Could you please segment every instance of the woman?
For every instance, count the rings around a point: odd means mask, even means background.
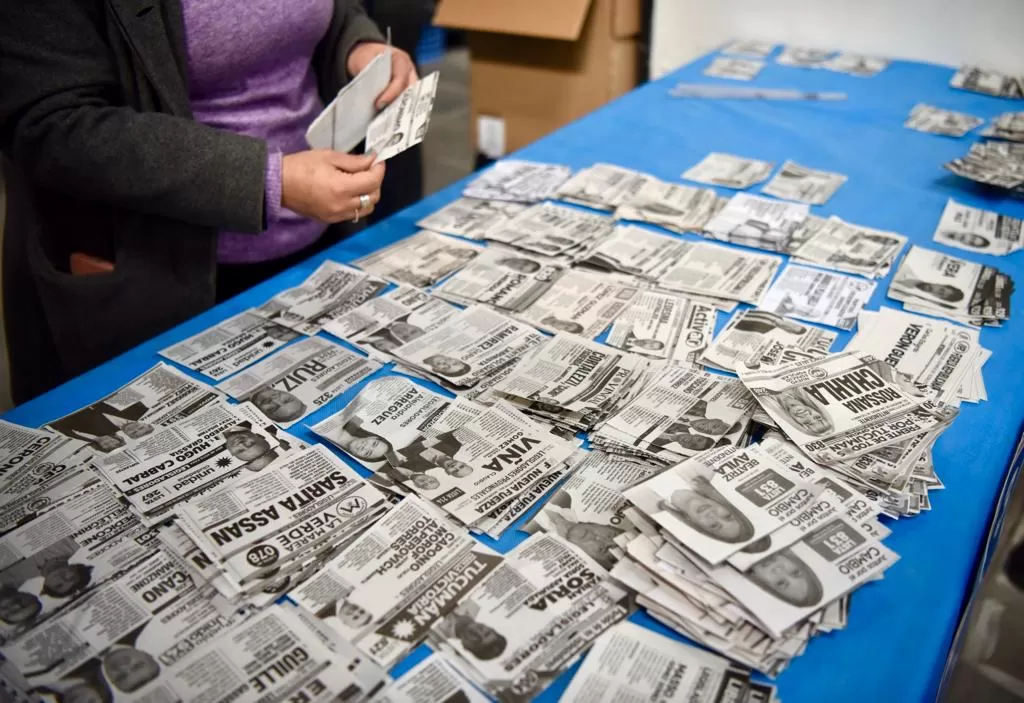
[[[15,400],[23,401],[163,331],[313,253],[328,224],[365,218],[378,198],[384,170],[372,157],[304,150],[304,131],[338,89],[388,47],[356,0],[234,0],[210,4],[197,0],[37,0],[0,3],[0,148],[14,163],[4,166],[9,192],[3,278]],[[417,77],[409,55],[395,49],[392,58],[392,81],[376,102],[379,108],[391,102]]]

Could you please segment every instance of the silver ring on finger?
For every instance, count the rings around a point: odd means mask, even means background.
[[[371,199],[369,195],[365,194],[359,196],[359,211],[368,210],[371,206]]]

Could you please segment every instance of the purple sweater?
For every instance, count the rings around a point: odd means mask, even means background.
[[[268,143],[266,194],[267,230],[259,235],[221,231],[218,242],[218,261],[222,263],[254,263],[280,258],[303,248],[318,240],[326,226],[281,207],[281,155],[308,149],[303,135],[322,107],[311,62],[314,49],[326,32],[333,14],[333,0],[182,0],[189,73],[190,101],[196,121],[232,132],[263,139]]]

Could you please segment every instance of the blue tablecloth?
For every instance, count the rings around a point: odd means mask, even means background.
[[[677,80],[741,85],[701,76],[710,56],[655,81],[521,151],[518,157],[582,167],[605,161],[672,180],[713,150],[776,162],[792,159],[806,166],[848,174],[849,180],[827,204],[812,211],[871,227],[902,233],[918,244],[932,246],[930,239],[947,197],[1024,218],[1024,203],[979,188],[946,172],[940,164],[965,152],[975,136],[956,139],[908,130],[901,126],[914,104],[924,102],[989,118],[1006,110],[1021,109],[1021,104],[948,88],[953,69],[898,61],[874,78],[865,79],[819,70],[789,68],[770,63],[751,85],[845,91],[850,99],[842,102],[767,102],[672,99],[667,93]],[[984,369],[990,402],[967,407],[935,446],[935,464],[947,489],[932,496],[933,511],[895,524],[887,543],[903,557],[882,582],[865,586],[853,597],[848,628],[816,639],[777,681],[785,703],[933,700],[979,550],[1024,416],[1024,379],[1014,349],[1024,349],[1024,311],[1019,294],[1014,296],[1015,320],[1000,329],[984,329],[980,341],[995,353]],[[458,196],[460,182],[319,256],[5,415],[12,421],[36,427],[105,395],[158,362],[157,351],[302,281],[325,258],[347,262],[415,232],[415,221]],[[1024,286],[1024,252],[1007,258],[967,256],[1002,268]],[[511,530],[493,546],[505,552],[524,537]],[[539,699],[555,702],[570,678],[565,675]],[[868,308],[900,304],[884,300],[888,281],[882,281]],[[308,419],[311,425],[348,402],[352,393]],[[397,675],[428,652],[423,646],[393,672]],[[633,618],[666,633],[640,613]],[[296,426],[296,434],[313,441],[308,429]],[[850,335],[845,332],[836,347],[841,349]]]

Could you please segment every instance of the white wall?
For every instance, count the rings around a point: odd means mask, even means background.
[[[816,48],[844,50],[953,65],[974,63],[998,70],[1024,74],[1024,0],[655,0],[652,32],[651,77],[660,76],[733,38],[761,39]]]

